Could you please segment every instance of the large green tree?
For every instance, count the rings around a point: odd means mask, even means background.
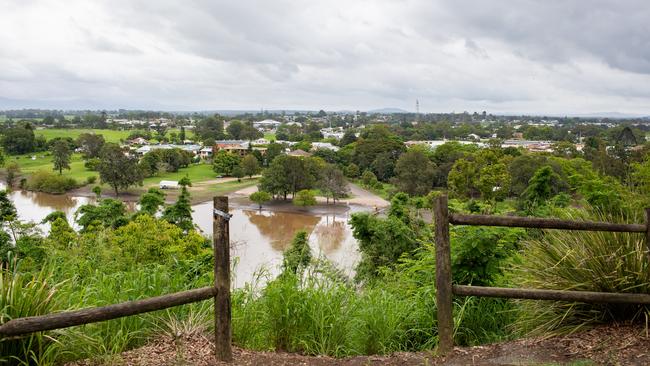
[[[100,155],[101,150],[105,143],[104,137],[100,134],[88,133],[82,133],[77,139],[77,144],[81,149],[83,153],[85,159],[98,158]]]
[[[197,122],[194,132],[198,139],[206,143],[212,143],[216,140],[222,140],[225,136],[224,129],[224,125],[223,118],[218,115],[213,115],[205,118]]]
[[[143,176],[142,172],[138,164],[138,158],[131,156],[127,156],[119,145],[112,143],[107,143],[102,149],[100,155],[101,162],[99,166],[99,172],[101,181],[111,186],[118,197],[119,190],[126,189],[133,185],[142,184]]]
[[[70,170],[70,163],[72,152],[69,147],[68,143],[62,140],[58,140],[51,148],[54,170],[57,170],[61,175],[64,168]]]
[[[10,154],[22,154],[32,152],[36,149],[36,141],[34,132],[30,125],[28,124],[23,126],[18,126],[7,129],[3,132],[2,144],[4,151]]]
[[[260,169],[258,159],[254,156],[250,154],[247,154],[241,161],[240,165],[244,175],[248,175],[250,179],[254,175],[258,173]]]
[[[435,175],[435,166],[429,159],[423,150],[419,148],[411,148],[405,153],[401,155],[396,164],[395,170],[396,176],[394,180],[396,185],[399,190],[407,193],[412,196],[425,196],[433,187]]]

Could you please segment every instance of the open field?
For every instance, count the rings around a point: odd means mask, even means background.
[[[39,170],[53,171],[52,156],[47,152],[40,152],[36,153],[8,157],[7,162],[15,161],[20,167],[22,175],[28,175]],[[73,154],[71,159],[70,170],[63,170],[63,175],[67,177],[71,177],[81,182],[90,176],[99,176],[98,172],[89,171],[85,169],[83,160],[80,154]],[[35,160],[31,158],[35,156]]]
[[[128,130],[92,129],[38,129],[34,131],[36,136],[42,135],[48,140],[59,137],[69,137],[75,140],[80,135],[84,133],[90,133],[101,134],[107,142],[120,142],[121,139],[126,139],[132,131]]]
[[[217,175],[214,171],[211,164],[201,163],[193,164],[186,168],[179,169],[179,172],[162,172],[155,176],[147,178],[143,181],[144,186],[148,186],[157,185],[162,180],[172,180],[177,181],[187,175],[193,183],[204,181],[216,178]]]
[[[264,134],[264,138],[267,140],[271,141],[272,140],[276,140],[276,136],[274,132],[265,132]]]

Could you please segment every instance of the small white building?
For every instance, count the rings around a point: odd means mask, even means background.
[[[213,148],[209,147],[203,147],[199,152],[200,157],[204,159],[206,159],[212,157],[213,153]]]

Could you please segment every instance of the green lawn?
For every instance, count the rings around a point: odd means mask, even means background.
[[[240,189],[255,185],[258,183],[259,179],[257,178],[247,179],[249,178],[243,178],[241,182],[236,181],[232,181],[210,185],[208,190],[211,194],[216,195],[220,195],[231,192],[236,191]]]
[[[271,141],[272,140],[276,140],[276,136],[275,133],[271,132],[265,132],[264,134],[264,138],[267,140]]]
[[[143,183],[145,186],[156,185],[162,180],[170,180],[177,181],[187,175],[191,182],[195,183],[216,178],[217,175],[214,171],[211,164],[200,163],[196,164],[193,164],[186,168],[179,169],[179,172],[163,173],[159,173],[157,176],[146,178]]]
[[[73,140],[83,133],[89,133],[102,134],[106,142],[120,142],[120,139],[126,139],[132,131],[128,130],[120,130],[98,129],[38,129],[34,131],[36,136],[41,135],[45,137],[48,140],[58,137],[71,137]]]
[[[53,171],[52,157],[49,153],[43,152],[37,152],[39,153],[28,154],[8,157],[7,162],[13,161],[17,162],[23,175],[28,175],[39,170]],[[63,175],[69,177],[76,179],[81,183],[89,176],[98,176],[98,172],[89,171],[85,169],[81,154],[73,154],[70,165],[71,169],[69,170],[63,170]],[[37,157],[33,161],[32,156]]]

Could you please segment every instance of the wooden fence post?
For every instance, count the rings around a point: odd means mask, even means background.
[[[645,211],[645,248],[646,252],[650,257],[650,208],[646,208]]]
[[[448,354],[453,348],[453,311],[452,288],[451,258],[449,228],[449,224],[448,203],[446,195],[440,195],[436,200],[434,209],[435,227],[436,274],[436,296],[438,328],[438,336],[439,340],[438,349],[440,354]]]
[[[222,196],[214,197],[213,225],[214,274],[216,291],[214,308],[215,314],[215,355],[218,361],[223,361],[228,362],[232,361],[231,336],[231,307],[230,278],[230,259],[229,228],[228,197]]]

